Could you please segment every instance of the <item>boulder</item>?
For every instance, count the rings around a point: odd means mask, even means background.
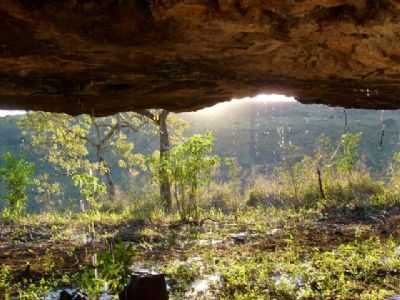
[[[59,300],[89,300],[89,298],[86,294],[79,291],[66,290],[66,289],[60,292]]]
[[[169,298],[164,274],[136,273],[132,275],[129,283],[119,295],[119,300],[168,300]]]

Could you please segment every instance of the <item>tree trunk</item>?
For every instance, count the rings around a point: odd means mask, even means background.
[[[169,112],[165,110],[162,110],[159,116],[159,126],[160,148],[160,166],[159,170],[160,186],[160,196],[166,210],[170,212],[172,204],[171,195],[171,189],[169,177],[166,169],[163,163],[168,159],[170,147],[170,143],[168,130],[167,123],[167,119]]]
[[[106,184],[107,186],[107,193],[110,200],[113,201],[115,198],[116,191],[115,189],[115,185],[112,178],[111,169],[110,167],[104,158],[102,153],[103,151],[103,144],[102,140],[99,126],[96,122],[96,118],[92,117],[92,123],[95,129],[97,141],[93,143],[91,143],[95,145],[96,153],[96,159],[99,164],[103,164],[107,169],[105,175],[104,174]]]
[[[105,174],[105,179],[107,187],[108,196],[111,201],[113,201],[115,200],[116,192],[115,185],[112,178],[111,170],[109,166],[107,166],[107,170]],[[104,160],[103,158],[102,161],[104,161],[104,164],[107,165]]]
[[[108,164],[105,160],[101,154],[101,152],[100,147],[102,146],[97,145],[96,153],[96,157],[97,161],[99,164],[103,164],[106,168],[107,169],[104,175],[105,182],[107,187],[107,193],[110,200],[113,201],[115,198],[116,191],[115,189],[115,185],[112,178],[111,169],[108,165]]]
[[[325,193],[323,188],[322,177],[321,171],[319,167],[317,168],[318,182],[320,193],[320,197],[321,195],[322,199],[326,199]]]
[[[250,120],[249,118],[250,123],[249,136],[249,155],[250,161],[254,166],[258,163],[257,142],[257,131],[256,133],[257,127],[257,108],[254,104],[249,108],[251,109],[250,114]]]

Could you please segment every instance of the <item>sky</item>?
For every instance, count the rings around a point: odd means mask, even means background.
[[[15,110],[0,110],[0,117],[3,117],[13,115],[20,115],[25,113],[25,111]]]
[[[196,112],[209,114],[212,113],[222,113],[228,109],[233,108],[236,104],[240,104],[244,101],[254,101],[261,102],[266,104],[270,103],[285,102],[296,102],[295,98],[286,96],[284,95],[272,94],[268,95],[264,94],[261,94],[254,97],[247,97],[239,99],[232,99],[231,101],[223,102],[216,104],[216,105],[199,110]]]

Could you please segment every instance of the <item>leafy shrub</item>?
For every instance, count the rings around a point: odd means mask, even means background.
[[[168,160],[162,161],[162,168],[167,172],[171,182],[175,203],[181,219],[185,220],[191,218],[198,219],[199,209],[199,195],[202,189],[210,184],[212,177],[212,173],[219,164],[220,158],[213,154],[214,148],[214,136],[210,133],[202,135],[194,135],[184,142],[176,146],[170,150]],[[153,156],[150,166],[153,174],[157,174],[157,171],[161,166],[158,153]]]
[[[329,206],[341,207],[362,206],[366,206],[373,205],[375,200],[378,195],[383,195],[385,192],[384,184],[371,178],[371,177],[366,170],[362,172],[354,171],[348,178],[339,177],[332,181],[326,185],[326,192]]]
[[[233,180],[232,182],[218,183],[212,182],[209,187],[205,189],[203,199],[205,200],[203,204],[203,208],[208,209],[216,209],[221,211],[225,213],[235,212],[241,209],[244,203],[242,196],[236,183]]]
[[[11,277],[11,273],[10,268],[6,265],[0,265],[0,294],[5,296],[5,299],[10,296]]]
[[[314,178],[305,176],[304,178],[299,177],[298,186],[295,192],[293,186],[288,178],[287,173],[282,170],[276,170],[276,176],[267,178],[262,176],[257,176],[248,189],[247,194],[247,205],[251,207],[263,206],[270,207],[310,207],[317,204],[320,196],[316,182],[314,182]]]
[[[33,177],[35,168],[33,164],[23,159],[18,159],[10,153],[6,153],[3,157],[3,165],[0,169],[0,178],[5,184],[7,193],[4,197],[7,203],[7,206],[3,212],[3,217],[12,219],[22,215],[25,209],[28,198],[27,191],[28,187],[33,183]]]
[[[122,290],[122,289],[127,283],[129,279],[130,271],[129,269],[132,265],[136,253],[134,248],[130,245],[126,245],[120,241],[112,247],[110,251],[106,251],[94,256],[94,266],[83,271],[78,278],[80,286],[92,297],[98,296],[107,286],[112,292],[116,293]]]

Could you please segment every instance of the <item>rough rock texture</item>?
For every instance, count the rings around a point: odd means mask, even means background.
[[[295,96],[302,102],[369,108],[400,108],[400,0],[0,0],[0,108],[31,109],[72,113],[109,114],[113,112],[152,107],[161,107],[176,111],[195,109],[221,101],[264,93],[278,93]]]

